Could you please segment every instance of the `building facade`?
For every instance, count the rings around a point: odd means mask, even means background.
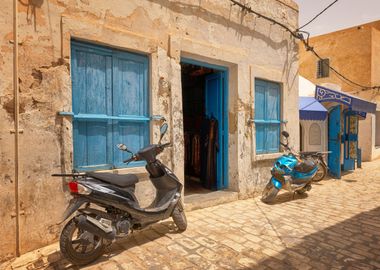
[[[210,115],[218,121],[219,146],[215,162],[217,170],[216,188],[238,192],[240,199],[259,193],[268,180],[273,159],[280,155],[279,132],[285,128],[291,135],[291,144],[297,148],[299,135],[298,112],[298,45],[289,33],[261,18],[246,13],[226,0],[193,1],[145,0],[120,1],[46,0],[18,2],[16,28],[13,19],[12,0],[1,3],[0,16],[1,37],[0,42],[0,152],[1,156],[0,185],[1,214],[0,230],[5,232],[0,243],[0,260],[37,248],[57,240],[62,225],[57,225],[70,197],[65,179],[51,177],[52,173],[93,170],[108,170],[115,173],[137,173],[140,178],[137,188],[138,197],[145,206],[154,192],[142,163],[125,167],[121,162],[124,157],[116,149],[115,145],[121,141],[134,151],[147,144],[158,141],[161,119],[165,118],[170,127],[164,140],[172,142],[174,146],[161,155],[161,159],[184,182],[188,150],[186,146],[186,129],[206,115]],[[298,27],[298,7],[292,0],[269,0],[259,1],[248,1],[258,11],[294,29]],[[14,51],[15,36],[18,47]]]
[[[380,104],[380,95],[378,89],[370,90],[366,90],[350,82],[344,81],[340,78],[332,71],[328,69],[328,65],[332,66],[351,80],[361,85],[373,87],[380,85],[380,54],[378,53],[380,48],[380,20],[370,23],[314,37],[310,38],[310,44],[318,53],[323,59],[322,61],[316,58],[312,53],[307,51],[300,45],[300,75],[316,84],[332,89],[340,90],[354,95],[374,103]],[[376,106],[378,111],[374,114],[368,114],[365,120],[360,121],[359,130],[359,146],[362,150],[362,160],[367,161],[380,157],[380,127],[378,118],[380,117],[380,107]]]

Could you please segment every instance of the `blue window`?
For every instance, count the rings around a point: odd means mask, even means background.
[[[255,82],[255,117],[256,139],[256,154],[274,153],[279,152],[281,113],[281,98],[280,85],[272,82],[256,79]]]
[[[129,158],[130,154],[118,150],[115,145],[119,143],[125,143],[133,153],[149,143],[149,134],[148,81],[148,60],[147,56],[125,52],[72,40],[71,47],[73,103],[74,155],[74,169],[79,170],[92,170],[117,168],[125,166],[122,160]],[[137,162],[132,165],[139,165]]]

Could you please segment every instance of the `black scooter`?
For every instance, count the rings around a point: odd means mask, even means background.
[[[62,222],[76,212],[75,216],[64,226],[60,238],[60,248],[63,255],[75,265],[85,265],[99,258],[104,252],[106,247],[112,243],[116,238],[125,237],[133,230],[141,229],[150,224],[172,217],[180,233],[187,229],[187,221],[181,201],[181,193],[183,186],[172,172],[155,157],[171,144],[161,144],[162,139],[168,128],[168,124],[163,124],[160,129],[161,136],[158,144],[152,144],[140,150],[135,154],[129,151],[124,144],[117,145],[120,150],[130,152],[133,157],[123,162],[127,163],[142,160],[146,161],[146,169],[149,173],[150,179],[156,190],[155,200],[146,208],[141,208],[134,193],[135,185],[138,181],[137,175],[132,174],[120,175],[109,173],[97,173],[93,172],[66,174],[56,174],[52,176],[69,176],[74,179],[67,184],[73,197],[64,214]],[[92,209],[91,204],[97,205]]]

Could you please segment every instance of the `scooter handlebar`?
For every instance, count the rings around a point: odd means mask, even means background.
[[[164,143],[166,144],[161,144],[160,147],[162,148],[171,147],[172,146],[171,143]]]
[[[134,154],[133,154],[131,158],[128,159],[123,161],[123,163],[130,163],[130,162],[139,160],[138,157],[138,155]]]
[[[150,152],[155,156],[161,153],[166,147],[170,147],[171,145],[171,143],[164,143],[166,144],[153,145],[149,146],[154,148],[149,148],[149,152]],[[131,158],[128,159],[123,161],[123,163],[129,163],[133,161],[137,161],[145,159],[147,155],[145,155],[145,154],[140,157],[141,156],[137,153],[135,154],[133,154]],[[149,161],[148,159],[147,161]]]

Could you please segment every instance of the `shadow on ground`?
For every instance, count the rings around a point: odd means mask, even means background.
[[[299,240],[297,244],[286,249],[274,256],[261,260],[258,265],[253,265],[245,269],[256,269],[265,266],[274,269],[300,269],[312,267],[314,269],[380,269],[380,206],[378,208],[362,213],[335,225],[309,235]],[[284,238],[292,237],[297,238],[297,233],[295,230],[294,235],[282,236],[284,244],[288,241]]]
[[[295,200],[302,200],[307,198],[308,196],[308,194],[307,193],[301,194],[294,192],[285,191],[276,196],[275,200],[272,202],[267,204],[274,205],[280,204]]]
[[[95,261],[91,264],[86,265],[86,267],[90,267],[109,260],[111,258],[131,248],[142,245],[148,242],[153,241],[159,238],[164,237],[168,234],[177,234],[177,229],[172,221],[164,221],[166,222],[157,223],[149,226],[141,231],[137,231],[131,234],[124,238],[118,240],[111,244],[107,249],[106,253],[100,258]],[[48,266],[54,269],[70,269],[75,270],[82,268],[74,265],[73,265],[67,260],[62,257],[60,252],[56,252],[49,255],[47,259],[48,263]],[[37,265],[32,265],[35,267],[33,269],[39,269]]]

